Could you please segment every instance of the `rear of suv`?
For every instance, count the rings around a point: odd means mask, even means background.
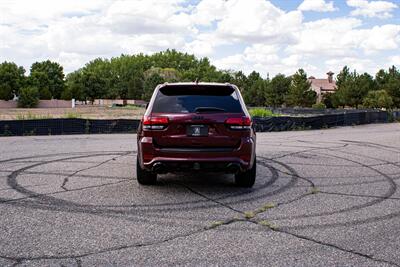
[[[156,87],[138,128],[137,141],[138,152],[137,157],[137,179],[140,184],[156,184],[157,174],[172,172],[191,172],[196,171],[231,173],[235,174],[235,184],[244,187],[252,187],[256,177],[256,159],[255,150],[256,138],[251,119],[238,88],[231,84],[209,83],[165,83]]]

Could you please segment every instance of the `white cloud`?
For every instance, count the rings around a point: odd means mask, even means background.
[[[226,10],[225,8],[226,6],[226,1],[222,0],[203,0],[195,7],[193,12],[192,13],[192,19],[195,24],[200,25],[210,26],[214,20],[220,20],[223,16]]]
[[[331,59],[326,61],[325,64],[329,70],[330,69],[331,69],[338,73],[344,66],[348,66],[351,71],[355,70],[359,73],[367,72],[373,74],[375,74],[379,68],[377,67],[376,63],[369,59],[364,59],[357,57],[343,57],[345,58]]]
[[[312,64],[303,61],[303,56],[294,54],[284,57],[279,57],[279,47],[274,45],[254,44],[244,49],[243,53],[233,55],[213,61],[216,66],[222,69],[228,69],[241,70],[248,74],[252,71],[255,70],[261,73],[265,78],[268,74],[273,75],[278,73],[282,73],[286,75],[290,75],[300,68],[304,68],[313,71],[317,68]]]
[[[399,59],[396,53],[400,46],[400,26],[397,19],[389,20],[387,24],[371,22],[364,24],[363,20],[349,16],[332,18],[329,12],[318,14],[323,19],[311,20],[307,11],[332,11],[337,9],[330,0],[304,0],[295,11],[284,10],[267,0],[203,0],[195,4],[191,4],[182,0],[99,0],[93,1],[63,0],[54,1],[46,0],[31,1],[27,0],[5,1],[0,1],[0,61],[14,61],[28,69],[31,64],[36,61],[50,59],[60,62],[68,73],[97,57],[110,58],[122,54],[141,53],[151,53],[171,48],[194,54],[199,57],[208,56],[219,68],[242,70],[248,73],[255,69],[264,75],[280,73],[291,74],[299,68],[304,68],[311,75],[324,77],[326,72],[330,69],[336,72],[345,64],[349,64],[370,70],[377,66],[384,67],[390,62],[398,64]],[[353,7],[352,15],[371,17],[390,17],[397,5],[386,1],[347,0],[347,3]]]
[[[179,5],[180,1],[176,0],[166,1],[147,0],[149,1],[133,0],[120,0],[112,3],[107,9],[106,16],[99,21],[116,33],[127,34],[159,33],[180,32],[187,32],[191,26],[190,18]]]
[[[298,42],[288,46],[287,51],[294,53],[301,53],[311,55],[320,55],[341,56],[345,56],[353,53],[352,49],[357,48],[358,43],[353,34],[355,29],[362,24],[361,20],[353,18],[338,18],[336,19],[325,19],[304,23],[301,31],[297,33]]]
[[[397,49],[400,44],[400,25],[390,24],[364,29],[361,29],[362,21],[354,18],[339,18],[335,19],[326,19],[305,23],[303,29],[298,34],[298,43],[288,46],[287,50],[292,53],[304,53],[310,56],[317,55],[325,55],[339,57],[351,57],[358,53],[361,49],[367,54],[369,54],[384,50],[390,50]]]
[[[392,56],[388,58],[388,61],[390,66],[394,65],[400,67],[400,56]]]
[[[347,5],[351,7],[355,8],[352,12],[351,10],[351,15],[355,16],[372,17],[370,18],[375,17],[383,19],[392,17],[392,13],[394,9],[398,8],[398,5],[388,1],[379,1],[357,0],[347,0]]]
[[[299,5],[298,9],[302,11],[309,11],[326,12],[330,12],[338,10],[338,9],[334,7],[333,1],[327,2],[324,0],[305,0]]]
[[[362,37],[360,41],[360,47],[364,49],[367,54],[376,52],[380,50],[389,50],[398,49],[400,44],[400,25],[387,24],[389,25],[378,26],[374,26],[372,29],[362,30],[359,31]]]
[[[266,1],[252,0],[238,0],[236,1],[230,1],[226,2],[226,8],[224,16],[217,24],[216,34],[233,41],[256,42],[267,42],[291,41],[293,32],[297,31],[302,22],[302,14],[298,11],[286,12],[278,8],[271,3]]]

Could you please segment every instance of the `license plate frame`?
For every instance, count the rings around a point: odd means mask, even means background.
[[[187,136],[194,137],[201,137],[208,136],[209,127],[206,125],[187,125],[186,132]]]

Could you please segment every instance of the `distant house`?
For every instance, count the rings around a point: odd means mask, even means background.
[[[309,82],[311,82],[311,89],[317,93],[317,103],[321,102],[323,98],[324,95],[328,93],[332,93],[336,91],[337,90],[336,83],[333,79],[333,77],[334,73],[330,71],[327,74],[327,78],[325,79],[317,79],[311,75],[308,79]]]

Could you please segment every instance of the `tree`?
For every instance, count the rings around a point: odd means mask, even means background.
[[[38,88],[39,96],[40,100],[41,99],[47,100],[52,98],[52,94],[49,87],[50,83],[48,75],[44,72],[40,71],[33,71],[28,78],[28,84],[33,87]]]
[[[62,99],[69,100],[73,99],[81,101],[85,101],[87,99],[85,93],[85,88],[83,82],[83,75],[81,70],[78,70],[67,75],[65,85],[65,89],[62,95]]]
[[[363,103],[363,98],[367,95],[369,91],[376,89],[376,84],[372,77],[366,73],[359,75],[355,70],[350,74],[346,65],[340,73],[339,72],[337,83],[338,89],[334,96],[335,98],[336,105],[341,106],[348,106],[356,108]]]
[[[135,73],[128,81],[128,86],[127,96],[124,98],[133,99],[139,99],[141,98],[144,91],[144,78],[143,73],[138,72],[140,73]],[[121,98],[123,98],[122,96],[121,94]]]
[[[383,70],[379,70],[375,77],[378,89],[387,91],[389,95],[392,99],[393,101],[393,105],[396,107],[400,107],[400,72],[396,69],[395,65],[388,69],[390,70],[387,72]]]
[[[265,95],[265,87],[262,83],[263,80],[261,76],[258,72],[254,71],[252,71],[247,77],[246,82],[243,87],[242,94],[246,104],[255,106],[260,105],[264,105],[265,98],[264,93]],[[258,102],[263,101],[263,104]]]
[[[33,108],[38,104],[39,98],[39,91],[37,88],[33,87],[25,87],[20,90],[20,94],[18,100],[18,106],[24,108]]]
[[[246,103],[246,104],[254,106],[264,106],[265,104],[265,92],[268,86],[268,82],[261,78],[252,83],[251,87],[246,89],[244,93],[244,99]]]
[[[391,97],[386,90],[378,90],[376,91],[370,91],[364,99],[363,102],[363,106],[367,107],[368,108],[385,108],[387,109],[392,107],[393,103],[393,101]]]
[[[104,98],[107,89],[106,86],[106,82],[104,78],[102,77],[97,73],[96,72],[84,71],[82,74],[81,80],[83,85],[83,93],[86,101],[87,100],[88,100],[93,103],[95,99],[99,99]]]
[[[349,79],[350,75],[350,71],[348,67],[346,66],[344,66],[342,70],[341,70],[337,76],[336,81],[336,85],[339,91],[342,86],[343,88],[345,82]]]
[[[292,106],[311,107],[316,101],[316,94],[311,88],[311,83],[308,81],[307,76],[303,69],[299,69],[292,77],[291,83],[288,92],[286,96],[286,101],[287,105]]]
[[[50,60],[45,60],[47,61],[33,63],[30,70],[29,85],[39,88],[39,92],[41,96],[47,99],[51,98],[58,99],[60,98],[62,93],[64,90],[64,76],[63,67],[59,63],[55,62],[51,62]],[[48,97],[47,89],[50,93],[51,97]]]
[[[277,107],[282,106],[283,103],[284,105],[285,100],[285,96],[288,92],[291,83],[291,79],[282,74],[277,74],[276,76],[272,78],[269,84],[266,89],[265,93],[266,103],[268,106]]]
[[[236,85],[239,89],[242,93],[243,92],[245,87],[246,87],[247,82],[247,78],[245,74],[241,71],[234,73],[232,83]]]
[[[144,90],[142,98],[144,100],[149,101],[152,95],[154,90],[158,84],[161,84],[165,82],[165,81],[159,74],[155,73],[154,73],[144,81]]]
[[[25,81],[25,77],[24,75],[25,71],[23,67],[18,67],[15,63],[6,61],[0,64],[0,99],[5,100],[9,100],[13,99],[14,95],[18,95],[20,88],[24,86]]]

